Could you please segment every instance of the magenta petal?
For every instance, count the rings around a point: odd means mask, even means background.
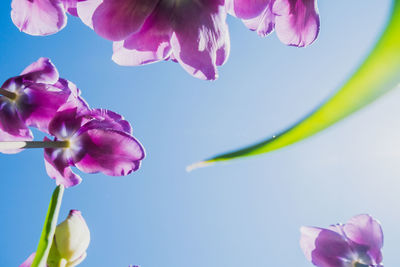
[[[350,246],[342,236],[336,232],[326,229],[314,227],[301,227],[301,233],[300,246],[307,259],[315,265],[319,267],[353,267],[352,262],[352,252]]]
[[[24,70],[21,74],[21,75],[24,80],[28,80],[37,83],[53,84],[57,82],[59,78],[59,74],[57,70],[50,60],[50,59],[41,57],[38,60],[27,67]]]
[[[78,16],[77,9],[77,2],[80,0],[61,0],[63,3],[65,10],[70,14],[77,17]]]
[[[113,42],[113,53],[112,60],[119,65],[124,66],[135,66],[153,63],[163,60],[167,58],[171,50],[170,45],[167,43],[160,44],[159,48],[155,51],[140,51],[135,49],[131,50],[124,47],[124,41]]]
[[[34,259],[36,255],[36,252],[32,253],[21,265],[18,266],[21,267],[31,267],[31,263],[32,264]]]
[[[44,155],[45,165],[47,173],[51,178],[56,180],[57,185],[63,184],[66,188],[79,184],[82,180],[80,176],[72,172],[69,161],[64,153],[63,149],[59,148],[45,148],[44,151]],[[45,137],[44,141],[49,141],[51,140]]]
[[[239,18],[244,19],[251,19],[256,17],[260,15],[270,3],[274,1],[275,0],[227,0],[226,5],[228,13]]]
[[[229,33],[227,28],[226,28],[224,44],[223,42],[222,46],[217,49],[216,54],[216,59],[215,63],[217,66],[221,66],[227,62],[230,52],[230,38]]]
[[[132,128],[129,122],[125,120],[123,116],[112,111],[103,109],[95,109],[90,111],[89,115],[95,119],[96,120],[91,121],[84,125],[85,128],[91,128],[95,127],[105,129],[111,129],[119,131],[122,131],[128,134],[132,135]],[[93,123],[91,122],[97,122],[94,124],[92,124]],[[93,125],[87,125],[87,124],[91,124]]]
[[[139,32],[132,34],[122,43],[114,43],[114,52],[113,59],[117,64],[124,65],[131,65],[129,66],[151,63],[163,60],[167,58],[171,52],[170,37],[172,32],[170,23],[171,16],[168,7],[163,7],[161,3],[157,8],[146,20]]]
[[[275,29],[278,37],[284,44],[302,47],[311,44],[316,38],[319,32],[319,28],[320,24],[316,0],[276,0],[276,1],[273,7],[273,11],[276,15],[276,24]]]
[[[230,51],[222,51],[229,48],[229,34],[226,22],[226,13],[224,7],[217,1],[195,1],[191,2],[189,7],[185,6],[176,11],[176,16],[179,20],[175,24],[171,40],[171,44],[174,56],[183,67],[187,71],[195,77],[202,79],[213,80],[218,77],[217,70],[217,53],[219,56],[218,63],[222,63],[226,60],[226,56]],[[197,6],[203,4],[201,7]]]
[[[55,115],[57,111],[67,100],[70,94],[70,92],[62,90],[56,87],[50,85],[38,84],[32,84],[32,85],[24,89],[24,93],[18,101],[18,105],[21,118],[25,121],[27,125],[35,127],[44,132],[48,133],[48,125]]]
[[[47,35],[55,33],[65,27],[67,19],[63,5],[59,0],[13,0],[11,4],[12,8],[11,15],[12,20],[19,29],[24,32],[31,35]]]
[[[49,124],[49,133],[59,139],[64,140],[68,139],[73,135],[79,130],[81,126],[83,121],[83,117],[77,117],[77,108],[70,108],[64,110],[58,111],[52,120]]]
[[[8,100],[7,98],[0,96],[0,141],[30,141],[34,138],[31,132],[28,128],[25,123],[20,117],[15,105]],[[0,150],[1,153],[11,154],[20,152],[20,150]]]
[[[381,250],[383,246],[383,234],[382,229],[380,223],[370,216],[365,214],[361,214],[352,218],[343,226],[343,230],[347,238],[359,245],[365,246],[369,255],[374,262],[371,264],[378,264],[382,262],[382,255]]]
[[[151,13],[159,1],[157,0],[104,0],[95,11],[92,18],[94,30],[101,36],[107,39],[115,41],[123,40],[124,39],[131,34],[139,30],[145,20]]]
[[[139,142],[131,136],[121,131],[97,129],[91,129],[79,134],[79,140],[84,154],[81,160],[75,162],[75,166],[83,172],[92,173],[101,172],[107,175],[114,176],[120,176],[127,175],[139,168],[140,162],[144,157],[144,152],[143,148]]]
[[[77,114],[80,115],[87,112],[88,109],[89,111],[89,106],[86,102],[80,95],[81,95],[81,91],[77,88],[75,84],[67,80],[60,78],[57,83],[56,82],[53,86],[58,88],[65,92],[69,92],[69,96],[66,102],[58,109],[59,111],[63,110],[76,108],[77,110]]]
[[[262,36],[266,36],[267,35],[273,31],[275,26],[275,15],[272,11],[272,6],[274,2],[272,1],[271,1],[262,13],[258,16],[254,18],[246,20],[243,20],[244,24],[251,30],[256,31],[258,35]]]
[[[78,17],[82,20],[82,22],[88,26],[93,29],[93,22],[92,20],[93,14],[97,8],[103,1],[104,0],[87,0],[83,1],[78,1],[76,5]]]
[[[146,20],[144,24],[138,32],[129,36],[125,40],[124,47],[128,49],[135,49],[141,51],[150,51],[157,52],[160,46],[166,47],[165,43],[169,45],[170,37],[172,32],[171,25],[171,16],[170,12],[172,12],[171,8],[160,3],[157,7]]]

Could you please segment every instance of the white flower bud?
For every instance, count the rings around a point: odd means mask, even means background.
[[[66,220],[58,225],[55,232],[55,244],[60,257],[68,262],[67,266],[75,266],[81,262],[86,256],[86,251],[89,245],[90,241],[90,233],[87,225],[79,210],[71,210]]]

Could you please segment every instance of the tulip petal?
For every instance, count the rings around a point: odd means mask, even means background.
[[[123,40],[124,39],[131,34],[139,30],[145,20],[151,13],[157,4],[159,0],[148,0],[144,1],[140,0],[104,0],[95,11],[92,18],[94,29],[99,35],[107,39],[115,41]]]
[[[75,108],[77,109],[77,114],[81,115],[81,114],[85,113],[89,110],[89,106],[86,102],[80,95],[81,95],[81,91],[77,88],[75,84],[70,81],[60,78],[57,83],[56,82],[53,86],[58,88],[64,91],[69,93],[69,96],[67,100],[63,105],[59,107],[58,111]]]
[[[151,63],[163,60],[167,58],[171,52],[170,40],[172,31],[171,28],[170,21],[172,9],[167,6],[165,8],[161,2],[157,8],[146,20],[140,31],[129,36],[123,43],[114,43],[114,51],[113,60],[120,65],[139,65]]]
[[[84,149],[84,154],[80,160],[75,162],[75,166],[83,172],[92,173],[101,172],[107,175],[114,176],[122,176],[127,175],[139,168],[140,162],[144,157],[144,152],[143,148],[139,142],[131,136],[124,132],[108,129],[97,129],[84,130],[79,136],[80,143]]]
[[[66,220],[65,220],[56,227],[55,236],[55,245],[60,256],[60,257],[68,261],[68,266],[75,266],[79,263],[83,261],[86,256],[86,251],[89,245],[90,241],[90,231],[80,211],[76,210],[70,210],[70,212]]]
[[[353,267],[352,263],[353,259],[351,258],[352,252],[349,245],[341,235],[333,231],[326,229],[314,227],[301,227],[301,233],[300,246],[307,259],[317,266],[322,267]]]
[[[309,45],[316,39],[319,32],[320,23],[316,1],[317,0],[276,0],[273,7],[273,11],[276,15],[276,23],[275,28],[278,38],[285,44],[294,46],[303,47]]]
[[[27,67],[24,70],[21,74],[21,75],[24,80],[28,80],[37,83],[53,84],[57,82],[59,78],[59,74],[56,68],[48,58],[43,58],[43,57],[38,59],[38,60]]]
[[[51,85],[37,84],[32,84],[32,85],[24,89],[24,94],[19,97],[18,101],[18,105],[22,120],[24,120],[27,125],[35,127],[42,131],[47,133],[49,124],[55,115],[58,109],[66,102],[69,97],[70,93],[68,90],[62,90],[56,87]]]
[[[352,218],[343,226],[343,230],[347,238],[359,245],[366,246],[368,253],[375,262],[371,264],[378,264],[382,262],[382,255],[381,250],[383,246],[383,232],[380,223],[376,220],[370,216],[366,214],[362,214]]]
[[[273,0],[268,5],[260,15],[254,18],[246,20],[243,20],[244,24],[251,30],[256,31],[258,35],[263,36],[263,37],[267,35],[273,31],[275,26],[275,15],[272,11]]]
[[[52,120],[49,124],[49,133],[59,139],[65,140],[72,136],[72,135],[78,131],[82,125],[83,121],[83,117],[77,117],[77,108],[71,108],[59,111],[58,111]]]
[[[0,141],[29,141],[33,139],[33,135],[26,125],[24,121],[20,117],[18,111],[15,105],[6,97],[0,96]],[[20,152],[20,150],[0,150],[1,153],[11,154]]]
[[[77,2],[80,0],[62,0],[65,10],[70,14],[74,16],[78,17],[77,8]]]
[[[200,79],[213,80],[218,77],[217,70],[217,53],[220,57],[218,63],[223,63],[230,52],[224,50],[229,48],[229,34],[226,22],[226,13],[223,6],[216,1],[211,1],[204,3],[200,8],[198,1],[191,2],[189,7],[181,7],[180,10],[176,10],[176,20],[177,20],[171,40],[171,44],[174,56],[187,72]]]
[[[104,0],[87,0],[85,1],[78,1],[76,5],[77,12],[78,16],[82,21],[82,22],[88,26],[93,29],[93,19],[92,21],[93,14],[98,7],[103,1]]]
[[[119,65],[124,66],[135,66],[153,63],[166,59],[169,55],[171,50],[169,43],[160,44],[159,48],[155,51],[141,51],[134,49],[128,49],[124,47],[124,41],[113,42],[113,53],[112,60]]]
[[[95,109],[90,111],[89,115],[96,119],[92,121],[91,121],[84,125],[84,127],[88,129],[89,128],[93,129],[94,128],[111,129],[125,132],[126,133],[132,135],[132,128],[129,122],[125,120],[123,116],[112,111],[104,109]]]
[[[44,155],[45,165],[47,173],[51,178],[56,180],[56,184],[58,185],[62,184],[67,188],[81,183],[82,180],[80,176],[72,172],[70,168],[70,164],[64,153],[63,149],[57,148],[44,148]],[[43,139],[46,141],[51,141],[46,137]]]
[[[47,35],[55,33],[65,27],[67,19],[63,5],[59,0],[13,0],[11,4],[12,7],[11,16],[13,23],[22,31],[31,35]]]
[[[226,2],[226,6],[228,13],[236,17],[243,19],[251,19],[256,17],[260,15],[273,0],[227,0]]]

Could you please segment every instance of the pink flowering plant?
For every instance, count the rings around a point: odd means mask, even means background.
[[[230,53],[230,40],[227,18],[228,14],[240,19],[246,27],[261,36],[266,36],[274,31],[282,43],[289,46],[304,47],[312,44],[318,36],[320,28],[320,18],[316,0],[89,0],[11,0],[11,19],[19,30],[28,34],[43,36],[56,33],[66,26],[68,14],[77,17],[98,35],[113,42],[113,62],[125,66],[136,66],[170,60],[179,63],[186,72],[199,79],[214,80],[218,78],[218,67],[226,63]],[[134,136],[130,123],[122,116],[110,110],[91,108],[75,84],[59,76],[58,71],[48,58],[39,58],[20,74],[5,81],[0,88],[0,152],[6,154],[18,153],[28,148],[43,148],[46,173],[58,184],[52,197],[37,250],[19,267],[30,267],[77,266],[85,259],[90,240],[90,231],[79,210],[71,210],[67,220],[56,226],[64,189],[78,185],[82,180],[81,176],[73,171],[73,167],[84,173],[102,173],[109,176],[126,176],[138,170],[145,155],[144,148]],[[394,0],[392,16],[385,32],[371,55],[351,80],[333,97],[303,121],[273,137],[243,149],[211,158],[191,167],[205,166],[211,163],[260,154],[272,151],[308,137],[344,118],[390,90],[399,83],[400,65],[399,42],[400,24],[400,0]],[[301,227],[300,247],[308,260],[317,267],[382,267],[383,232],[380,223],[369,215],[363,214],[352,217],[347,223],[334,225],[327,228]],[[42,141],[34,140],[32,127],[47,135]],[[367,78],[365,73],[378,73]],[[383,71],[383,65],[389,66],[387,71]]]
[[[382,261],[383,233],[380,223],[375,219],[369,215],[365,214],[361,214],[353,217],[346,223],[333,225],[328,228],[310,227],[301,227],[301,234],[300,245],[305,257],[316,266],[321,267],[383,267]]]
[[[44,35],[56,33],[66,25],[66,12],[78,17],[98,34],[106,39],[113,41],[113,61],[120,65],[127,66],[135,66],[169,60],[179,63],[188,73],[197,78],[207,80],[214,80],[218,78],[217,66],[221,66],[227,61],[230,50],[230,42],[228,26],[226,21],[227,13],[242,19],[248,28],[256,31],[259,35],[264,36],[276,29],[278,36],[284,44],[302,47],[311,44],[317,37],[319,30],[319,19],[316,2],[312,0],[209,0],[189,1],[167,0],[50,0],[12,0],[12,18],[14,23],[20,30],[32,35]]]
[[[78,185],[81,181],[81,177],[73,172],[70,167],[74,166],[86,173],[101,173],[112,176],[125,176],[139,169],[141,161],[145,155],[143,146],[133,137],[131,124],[117,113],[103,109],[92,109],[80,95],[80,91],[72,82],[59,77],[58,71],[48,58],[40,58],[27,67],[20,75],[9,79],[0,87],[0,152],[8,154],[13,153],[18,153],[27,148],[44,148],[44,158],[46,170],[49,176],[56,181],[57,186],[55,190],[51,201],[37,252],[32,255],[20,266],[24,267],[49,266],[75,266],[82,262],[86,255],[86,250],[89,243],[89,234],[85,221],[79,211],[72,210],[67,220],[55,228],[63,194],[65,188]],[[34,137],[30,128],[35,128],[53,138],[45,137],[43,141],[33,141]],[[79,250],[74,252],[74,248]]]
[[[29,127],[34,127],[44,132],[48,133],[48,126],[50,121],[56,113],[59,107],[68,102],[71,105],[77,105],[84,100],[79,97],[80,92],[72,83],[60,77],[56,68],[47,58],[41,58],[29,66],[18,76],[10,78],[0,87],[0,141],[28,141],[33,139],[33,135]],[[11,151],[3,150],[0,147],[0,151],[6,153]],[[47,100],[52,98],[52,102]]]
[[[7,153],[17,153],[26,148],[45,148],[45,163],[47,172],[50,177],[56,180],[57,185],[61,184],[68,187],[81,183],[81,177],[71,171],[70,166],[75,166],[83,172],[92,173],[102,172],[107,175],[116,176],[125,176],[138,169],[145,154],[142,145],[132,135],[131,125],[120,115],[111,111],[100,109],[91,109],[80,96],[80,92],[74,84],[59,77],[56,69],[49,59],[41,58],[26,68],[20,76],[11,78],[5,82],[0,90],[0,152]],[[34,138],[29,127],[34,127],[54,137],[53,140],[45,137],[44,141],[30,141]]]
[[[82,171],[88,173],[94,173],[101,172],[107,175],[114,176],[122,176],[127,175],[140,168],[140,162],[144,157],[144,151],[142,146],[132,135],[132,130],[129,123],[125,120],[120,115],[107,110],[96,109],[94,110],[87,110],[81,115],[76,107],[70,108],[68,107],[58,112],[50,123],[49,128],[50,134],[54,136],[54,142],[66,142],[65,147],[49,147],[45,148],[45,163],[47,172],[49,176],[57,181],[57,184],[62,184],[67,187],[73,186],[78,184],[82,181],[80,176],[71,171],[70,166],[75,166]],[[45,142],[51,142],[49,138],[45,138]]]

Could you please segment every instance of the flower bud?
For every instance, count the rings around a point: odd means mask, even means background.
[[[71,210],[66,220],[58,225],[55,232],[55,244],[58,252],[60,256],[60,258],[64,259],[69,263],[68,266],[75,266],[81,262],[86,256],[86,251],[89,245],[90,241],[90,233],[87,225],[79,210]]]

